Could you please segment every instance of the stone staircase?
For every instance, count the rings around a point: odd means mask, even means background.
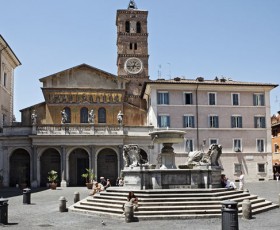
[[[242,203],[244,199],[248,199],[251,201],[252,211],[252,215],[267,211],[274,208],[278,208],[279,206],[256,195],[252,195],[247,192],[219,188],[217,189],[173,189],[151,190],[134,190],[135,195],[138,197],[138,209],[134,212],[134,216],[141,220],[164,219],[173,219],[202,218],[221,217],[222,202],[226,200],[230,200],[238,202],[238,207],[239,215],[242,215]],[[107,190],[93,196],[90,196],[76,203],[69,207],[70,211],[80,212],[86,214],[90,214],[109,215],[117,217],[123,217],[123,205],[126,201],[126,197],[129,191],[123,188],[112,187]]]

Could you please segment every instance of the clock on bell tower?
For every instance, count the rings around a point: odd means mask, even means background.
[[[138,9],[134,0],[130,0],[129,4],[127,9],[123,10],[118,10],[116,18],[117,34],[117,55],[118,76],[122,77],[128,80],[127,91],[128,96],[132,96],[136,97],[140,95],[143,82],[149,80],[148,67],[148,40],[147,23],[148,11]]]

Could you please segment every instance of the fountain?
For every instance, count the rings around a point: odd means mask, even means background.
[[[122,205],[126,198],[129,191],[134,191],[139,199],[138,207],[134,214],[136,218],[146,220],[163,219],[221,217],[221,201],[226,198],[238,200],[242,202],[244,198],[252,200],[255,205],[251,207],[256,213],[279,207],[279,206],[249,193],[244,191],[230,190],[225,188],[221,188],[220,180],[221,168],[217,162],[222,152],[222,146],[215,144],[210,146],[208,152],[201,151],[197,151],[186,154],[186,163],[175,168],[175,154],[172,145],[183,141],[185,132],[170,130],[164,131],[157,131],[150,133],[152,139],[154,143],[162,144],[163,147],[158,155],[158,164],[156,168],[148,163],[142,164],[140,149],[137,144],[129,145],[125,145],[123,149],[123,157],[125,161],[125,166],[122,172],[125,184],[120,187],[111,187],[100,193],[87,198],[68,208],[70,210],[77,211],[89,214],[98,214],[123,217],[123,212]],[[239,209],[239,215],[243,212]]]
[[[175,154],[172,145],[178,143],[183,142],[185,133],[184,131],[172,130],[162,130],[160,131],[155,131],[150,133],[153,143],[163,144],[163,147],[158,155],[158,163],[159,167],[155,168],[151,165],[147,163],[141,164],[140,150],[138,145],[125,145],[124,147],[123,156],[125,160],[125,166],[123,171],[122,169],[122,175],[124,178],[125,188],[145,190],[150,189],[161,189],[190,188],[220,188],[220,182],[221,168],[218,163],[218,160],[221,154],[222,147],[219,145],[211,145],[208,152],[198,151],[189,154],[185,165],[179,165],[178,169],[175,164]]]

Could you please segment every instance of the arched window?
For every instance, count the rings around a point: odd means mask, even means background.
[[[131,22],[127,21],[125,23],[125,31],[126,33],[130,33],[130,23]]]
[[[131,42],[130,44],[130,50],[134,49],[133,48],[133,44]]]
[[[98,123],[106,123],[106,112],[105,108],[100,108],[98,111]]]
[[[71,123],[71,109],[69,107],[65,107],[64,109],[67,116],[67,119],[65,123]]]
[[[82,109],[81,107],[80,114],[80,123],[88,123],[88,108],[84,107]]]
[[[137,50],[137,43],[134,43],[134,50]]]
[[[141,23],[139,22],[138,21],[136,25],[137,29],[136,27],[137,33],[141,33]]]

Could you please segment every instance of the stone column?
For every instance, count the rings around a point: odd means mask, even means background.
[[[61,146],[61,187],[67,187],[66,174],[68,178],[68,175],[66,173],[66,150],[65,146]]]
[[[32,146],[31,160],[32,166],[31,183],[31,187],[36,187],[34,188],[38,187],[37,170],[37,154],[38,156],[37,150],[37,146]]]
[[[120,145],[118,146],[119,150],[119,157],[118,164],[119,162],[118,166],[119,168],[118,173],[119,171],[118,175],[119,173],[119,176],[121,171],[124,167],[123,152],[123,145]]]
[[[95,175],[95,179],[97,180],[96,176],[97,174],[97,170],[95,162],[96,162],[96,151],[95,146],[91,146],[90,149],[89,165],[89,167],[91,170],[92,168]]]
[[[10,168],[8,152],[8,147],[6,146],[2,146],[2,153],[3,159],[2,157],[2,162],[3,168],[2,166],[3,171],[3,175],[4,179],[3,182],[3,186],[8,186],[9,184],[9,172]]]

